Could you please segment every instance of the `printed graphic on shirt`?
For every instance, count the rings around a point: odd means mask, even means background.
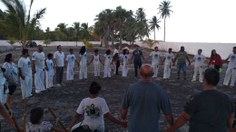
[[[29,60],[28,62],[28,66],[30,69],[31,65],[31,62]]]
[[[153,57],[158,58],[158,54],[154,54],[156,55]]]
[[[234,59],[235,61],[235,56],[234,55],[232,56],[231,57],[232,62]]]
[[[201,57],[198,57],[197,60],[200,61],[201,61]]]
[[[92,118],[98,118],[100,115],[100,111],[98,107],[97,107],[93,104],[89,105],[88,105],[85,110],[85,111],[89,117],[90,116]]]

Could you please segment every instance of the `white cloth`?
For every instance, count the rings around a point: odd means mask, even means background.
[[[196,67],[203,66],[205,61],[205,56],[197,54],[198,55],[195,55],[193,59],[195,63],[194,62],[194,67]]]
[[[104,132],[104,114],[108,113],[109,111],[109,109],[105,100],[106,99],[104,99],[100,97],[95,97],[97,98],[86,98],[82,100],[77,110],[75,111],[79,114],[80,114],[84,115],[84,119],[82,123],[82,125],[88,125],[91,130],[97,130],[103,132]]]
[[[113,53],[113,57],[116,53],[118,53],[120,52],[116,49],[114,49]]]
[[[228,56],[229,60],[228,68],[233,69],[231,68],[236,68],[236,54],[232,54],[234,53],[231,54]]]
[[[105,57],[104,68],[104,78],[109,77],[111,77],[111,68],[112,56],[110,55],[105,54],[104,57]]]
[[[98,55],[93,55],[94,59],[93,57],[94,71],[94,75],[95,77],[100,76],[100,56]]]
[[[165,53],[164,57],[165,59],[164,65],[172,65],[174,57],[174,54],[172,53]]]
[[[161,55],[159,51],[152,51],[149,56],[153,57],[152,58],[152,65],[154,74],[153,77],[157,77],[158,75],[158,70],[160,61],[160,57]]]
[[[194,63],[194,72],[193,76],[192,81],[196,81],[197,79],[197,74],[199,74],[199,82],[203,82],[203,77],[204,67],[205,63],[204,65],[205,60],[205,56],[197,54],[193,57]]]
[[[0,69],[0,102],[3,104],[7,103],[6,102],[6,98],[7,94],[5,93],[4,86],[6,82],[6,80],[3,74],[3,72],[1,68]]]
[[[79,77],[80,81],[82,79],[87,79],[87,66],[88,56],[86,52],[82,55],[80,55],[80,70]]]
[[[18,68],[21,68],[22,72],[22,73],[24,76],[28,76],[32,77],[32,70],[31,61],[28,56],[27,58],[21,57],[18,62]]]
[[[122,61],[122,77],[127,77],[128,73],[128,69],[129,59],[130,58],[129,54],[125,54],[125,56],[123,53],[120,57]]]
[[[234,53],[230,54],[229,57],[228,55],[229,61],[228,67],[226,71],[225,76],[223,83],[223,84],[227,86],[230,82],[230,86],[232,86],[233,88],[236,78],[236,54],[232,54]]]
[[[167,63],[166,64],[165,62],[164,67],[163,79],[170,79],[171,73],[171,65]]]
[[[44,69],[45,67],[45,56],[44,52],[40,52],[36,51],[37,52],[34,52],[32,56],[32,60],[36,62],[35,63],[36,70],[39,69]]]
[[[36,93],[40,93],[40,92],[45,90],[45,73],[44,69],[36,69],[36,74],[35,72],[34,77],[35,91]]]
[[[6,62],[2,65],[2,69],[3,67],[6,71],[5,72],[7,76],[9,79],[17,84],[19,84],[19,82],[18,69],[16,64],[12,62],[8,63],[10,62]],[[7,83],[8,86],[12,84],[8,82]]]
[[[64,67],[64,61],[65,57],[64,52],[60,51],[62,52],[56,51],[53,56],[53,57],[56,61],[56,65],[59,67]]]
[[[27,123],[26,128],[26,132],[51,132],[53,127],[53,126],[50,122],[46,121],[44,121],[39,124],[33,124],[30,122]]]
[[[67,74],[66,79],[69,80],[74,80],[74,68],[76,60],[77,60],[74,54],[69,54],[69,56],[68,54],[66,58],[67,64]]]
[[[47,59],[46,61],[47,69],[45,73],[46,73],[46,88],[50,88],[53,87],[53,79],[55,74],[54,69],[54,63],[52,59]]]

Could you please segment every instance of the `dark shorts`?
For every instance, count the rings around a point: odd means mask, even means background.
[[[183,72],[186,72],[187,67],[185,63],[183,64],[177,64],[177,70],[179,73],[182,69]]]
[[[15,91],[17,86],[13,85],[9,85],[11,86],[8,86],[9,92],[8,94],[10,95],[14,95],[13,94]]]

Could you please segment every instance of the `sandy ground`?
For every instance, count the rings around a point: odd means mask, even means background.
[[[81,100],[89,95],[88,91],[88,87],[91,82],[95,81],[99,82],[102,86],[102,90],[100,94],[101,97],[105,98],[112,114],[117,117],[119,116],[123,95],[130,84],[135,82],[139,79],[134,77],[134,71],[132,63],[130,66],[129,73],[127,78],[121,78],[121,71],[119,72],[120,76],[114,76],[110,79],[98,79],[93,77],[93,69],[92,65],[89,66],[88,71],[88,79],[82,81],[78,80],[78,67],[76,67],[75,82],[73,83],[64,81],[65,86],[59,87],[55,87],[47,90],[42,93],[38,94],[34,94],[33,97],[29,98],[27,104],[27,116],[29,119],[29,113],[31,109],[37,107],[41,107],[45,108],[45,120],[48,120],[55,124],[55,120],[51,114],[47,110],[48,107],[52,108],[55,113],[60,119],[67,128]],[[193,73],[193,67],[191,66],[188,67],[188,71],[187,80],[183,80],[181,77],[180,80],[176,80],[176,68],[173,66],[171,78],[170,80],[165,80],[161,79],[163,72],[163,66],[161,66],[159,70],[159,78],[154,80],[156,82],[162,86],[166,91],[171,101],[173,111],[173,115],[176,117],[181,113],[186,100],[189,96],[202,90],[202,84],[198,82],[191,82],[192,77]],[[17,119],[19,124],[22,125],[22,119],[23,113],[24,103],[21,97],[21,91],[19,86],[14,95],[14,103],[13,110]],[[231,88],[221,86],[226,68],[225,65],[223,70],[221,73],[221,81],[217,89],[235,98],[236,90]],[[106,120],[105,119],[106,129],[107,132],[116,132],[127,131],[119,126]],[[5,132],[14,131],[1,119],[1,127],[0,131]],[[12,51],[16,61],[19,59],[21,48],[19,47]],[[166,124],[167,124],[162,115],[160,122],[161,131],[164,131]],[[44,47],[45,54],[49,53],[49,52],[53,53],[56,49],[56,47]],[[2,64],[6,53],[10,53],[8,52],[0,54],[0,64]],[[77,57],[78,57],[79,47],[72,47],[74,50]],[[69,47],[63,47],[63,50],[67,56]],[[99,54],[104,54],[104,48],[99,48]],[[145,57],[147,57],[150,51],[145,49],[144,52]],[[30,55],[37,49],[31,48],[30,51]],[[92,53],[94,49],[90,49],[87,53]],[[150,57],[147,62],[150,63]]]

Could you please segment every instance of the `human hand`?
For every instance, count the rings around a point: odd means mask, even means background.
[[[175,128],[174,130],[173,126],[170,126],[170,125],[166,127],[166,132],[175,132]]]
[[[128,121],[126,120],[122,120],[121,119],[120,124],[123,128],[127,128],[128,124]]]

